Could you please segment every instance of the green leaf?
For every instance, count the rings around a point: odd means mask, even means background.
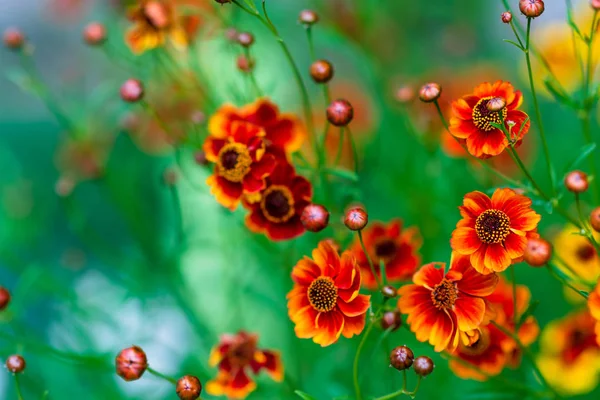
[[[582,147],[580,151],[578,152],[578,156],[575,160],[568,164],[564,170],[564,175],[576,168],[582,162],[594,152],[597,146],[596,143],[591,143]]]
[[[297,389],[294,393],[298,395],[301,399],[306,400],[317,400],[316,398],[308,394],[298,390]]]
[[[575,109],[579,109],[580,105],[575,101],[571,99],[568,95],[562,92],[554,85],[554,81],[548,78],[544,80],[544,84],[546,88],[555,99],[560,103]]]
[[[519,50],[524,51],[523,47],[519,44],[511,40],[505,39],[503,39],[504,42],[509,43],[513,45],[519,49]]]
[[[519,327],[525,322],[528,317],[532,316],[535,312],[540,303],[541,302],[537,300],[530,302],[529,306],[521,316],[517,325]]]
[[[358,176],[355,172],[340,168],[328,168],[324,170],[328,174],[334,176],[354,182],[358,182],[359,181],[359,177]]]

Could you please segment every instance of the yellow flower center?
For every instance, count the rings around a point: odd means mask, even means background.
[[[311,283],[308,289],[308,298],[311,305],[314,309],[320,312],[327,312],[332,310],[336,305],[338,292],[333,281],[330,277],[319,277]]]
[[[287,187],[279,185],[271,185],[264,193],[262,197],[260,206],[266,219],[274,223],[282,223],[286,222],[293,217],[295,213],[293,196],[291,192]]]
[[[506,118],[508,113],[506,107],[499,111],[490,111],[487,107],[488,102],[495,97],[494,96],[491,96],[480,99],[473,109],[472,114],[473,121],[475,126],[479,129],[487,132],[496,129],[491,123],[497,124],[501,124]]]
[[[217,169],[218,174],[229,181],[234,182],[242,182],[245,176],[251,170],[252,159],[246,146],[239,143],[229,143],[222,148],[218,154]]]
[[[482,242],[487,244],[500,243],[504,241],[510,232],[510,218],[502,211],[494,209],[489,209],[480,214],[476,220],[475,227],[476,232],[479,238]]]
[[[447,310],[452,308],[458,296],[458,290],[455,284],[447,279],[443,279],[439,284],[434,287],[431,294],[431,298],[435,307],[440,310],[445,309]]]

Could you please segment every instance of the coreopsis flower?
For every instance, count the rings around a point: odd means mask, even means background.
[[[243,399],[256,389],[256,385],[250,374],[257,375],[264,370],[271,378],[278,382],[282,381],[284,374],[284,368],[279,353],[275,351],[259,349],[257,346],[258,342],[258,335],[241,331],[236,334],[227,334],[221,335],[219,344],[213,348],[209,357],[209,365],[218,367],[218,373],[216,378],[207,382],[205,389],[208,394],[215,396],[225,396],[231,399]]]
[[[276,162],[274,154],[266,153],[266,145],[264,139],[265,133],[263,129],[255,125],[241,121],[236,121],[231,124],[226,136],[219,136],[209,135],[206,139],[203,147],[207,160],[215,164],[214,173],[207,179],[207,183],[211,188],[211,193],[215,195],[218,202],[231,210],[235,210],[244,194],[248,195],[257,194],[266,187],[265,178],[274,170]]]
[[[517,367],[520,362],[521,353],[516,342],[491,323],[481,325],[475,330],[462,334],[458,347],[453,355],[463,361],[450,360],[449,365],[452,371],[458,376],[464,379],[486,380],[488,375],[494,376],[500,374],[505,367]],[[529,307],[531,296],[529,289],[523,285],[517,285],[516,290],[517,303],[515,316],[515,305],[512,290],[512,284],[501,278],[493,293],[486,298],[493,314],[493,321],[511,332],[515,333],[515,321],[519,321]],[[526,347],[535,341],[539,334],[539,326],[533,316],[528,316],[523,322],[517,333],[520,340]],[[472,365],[471,367],[464,365],[464,362]]]
[[[558,233],[554,238],[554,251],[557,256],[556,263],[567,274],[573,278],[582,280],[591,284],[596,282],[600,275],[600,258],[596,250],[589,240],[581,235],[574,234],[580,230],[572,225],[568,225]],[[595,234],[596,240],[600,240],[600,234]]]
[[[527,114],[519,110],[523,99],[522,93],[514,88],[509,82],[498,81],[493,84],[487,82],[477,86],[472,94],[464,96],[457,100],[453,101],[452,106],[453,115],[450,119],[450,132],[459,139],[465,139],[468,151],[474,156],[480,158],[486,158],[501,154],[509,144],[504,132],[492,125],[504,123],[506,129],[517,146],[528,132],[530,124]],[[487,106],[489,101],[496,98],[503,98],[507,105],[500,111],[490,111]]]
[[[388,281],[395,282],[409,280],[420,265],[421,261],[418,251],[422,243],[418,228],[414,227],[404,228],[401,220],[395,219],[386,224],[379,222],[374,222],[367,226],[363,232],[363,238],[365,246],[374,265],[379,280],[381,276],[380,265],[382,261],[385,265],[385,270]],[[377,281],[373,275],[366,257],[361,246],[360,241],[356,238],[350,249],[357,260],[361,273],[363,286],[374,290],[377,286]]]
[[[419,341],[424,342],[428,341],[439,352],[447,349],[452,352],[458,346],[460,332],[471,331],[479,328],[488,310],[484,298],[493,292],[498,282],[497,274],[482,275],[473,268],[468,257],[453,252],[450,263],[450,269],[445,273],[445,263],[431,263],[422,267],[414,274],[413,279],[414,284],[403,286],[398,291],[399,298],[398,307],[401,312],[408,315],[407,321]]]
[[[285,113],[280,113],[279,108],[271,101],[263,98],[245,106],[239,108],[230,104],[223,105],[209,121],[209,132],[216,137],[221,137],[226,136],[231,129],[231,124],[237,121],[245,121],[255,125],[263,129],[265,133],[265,139],[268,145],[283,150],[287,153],[297,151],[301,146],[306,136],[306,132],[304,127],[300,120],[294,115]]]
[[[56,164],[62,176],[67,176],[75,183],[81,181],[98,178],[103,174],[106,162],[113,144],[113,138],[109,135],[92,134],[83,138],[71,139],[67,139],[60,145],[56,155]]]
[[[171,0],[138,0],[137,4],[130,9],[128,13],[128,18],[133,22],[133,26],[127,31],[125,39],[126,42],[133,52],[139,54],[145,51],[164,46],[168,40],[179,48],[183,48],[187,46],[198,27],[199,21],[198,16],[188,16],[178,15],[174,2]]]
[[[287,294],[288,304],[288,313],[291,319],[295,324],[295,333],[300,338],[311,338],[316,343],[324,347],[333,344],[342,336],[349,338],[362,332],[365,325],[366,313],[370,304],[370,296],[359,294],[361,283],[361,276],[355,259],[349,252],[345,252],[340,256],[328,241],[321,241],[316,249],[312,253],[312,259],[307,257],[299,261],[292,271],[292,278],[294,282],[294,288]]]
[[[538,367],[549,384],[563,396],[572,396],[587,393],[595,389],[600,382],[600,347],[596,341],[595,326],[595,321],[588,310],[584,309],[570,314],[563,318],[549,323],[542,332],[540,343],[540,353],[537,359]]]
[[[595,327],[596,341],[600,347],[600,284],[597,283],[593,291],[589,295],[587,304],[590,312],[593,317],[596,321]]]
[[[524,195],[517,194],[512,188],[496,189],[490,200],[486,194],[476,191],[464,195],[463,205],[458,208],[463,219],[458,222],[451,238],[451,245],[453,250],[464,255],[469,255],[473,266],[479,273],[486,274],[503,271],[513,263],[521,261],[529,238],[538,237],[537,226],[541,216],[531,209],[532,200]]]
[[[294,168],[284,160],[279,159],[273,172],[266,179],[266,188],[255,195],[243,197],[243,204],[249,211],[245,221],[246,225],[252,232],[263,233],[270,239],[275,241],[292,239],[304,233],[305,228],[301,220],[303,209],[311,203],[312,195],[312,186],[307,179],[296,174]]]

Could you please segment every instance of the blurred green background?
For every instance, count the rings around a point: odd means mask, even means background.
[[[194,163],[195,145],[153,155],[140,149],[121,123],[137,107],[123,104],[117,96],[121,81],[133,75],[150,80],[170,79],[155,72],[151,54],[131,63],[114,55],[128,52],[121,39],[127,22],[119,10],[100,1],[3,0],[0,6],[0,29],[18,25],[35,45],[34,61],[57,103],[92,133],[111,142],[101,178],[81,180],[68,195],[61,195],[64,173],[59,154],[66,135],[40,100],[22,88],[28,84],[19,73],[18,55],[4,49],[0,51],[0,246],[0,284],[12,290],[13,304],[0,315],[0,359],[16,352],[24,354],[28,366],[20,380],[25,400],[36,399],[49,390],[48,399],[175,399],[172,386],[150,375],[128,384],[114,374],[113,359],[120,349],[136,344],[145,349],[151,366],[168,375],[196,374],[204,382],[217,373],[205,363],[220,334],[245,329],[260,334],[260,347],[281,350],[289,381],[278,385],[263,375],[250,399],[294,399],[293,389],[300,389],[322,400],[352,394],[352,360],[360,338],[346,339],[324,350],[308,340],[297,340],[287,314],[285,295],[292,286],[289,274],[296,261],[310,252],[320,238],[335,236],[347,241],[339,222],[343,208],[354,199],[364,202],[373,221],[401,217],[407,226],[418,226],[424,239],[422,261],[450,261],[449,238],[459,217],[457,208],[466,192],[497,186],[464,160],[446,157],[438,148],[435,138],[442,129],[428,105],[418,103],[404,109],[393,102],[393,91],[400,82],[417,86],[433,79],[459,97],[481,82],[475,76],[509,80],[525,93],[524,110],[533,114],[521,53],[501,40],[513,36],[509,28],[501,23],[502,1],[461,0],[426,2],[379,0],[267,1],[271,17],[304,72],[310,63],[304,30],[296,21],[300,9],[315,8],[322,18],[314,33],[317,56],[331,60],[337,69],[331,96],[348,98],[356,107],[355,133],[362,152],[360,180],[356,188],[338,180],[331,182],[338,201],[332,208],[334,224],[320,235],[306,234],[297,240],[276,244],[245,229],[242,210],[232,213],[216,204],[203,182],[210,172]],[[374,348],[376,334],[368,344],[361,368],[363,393],[378,397],[401,387],[401,375],[388,367],[389,349],[408,343],[416,353],[434,357],[436,372],[424,381],[417,398],[482,399],[502,390],[490,384],[459,380],[448,370],[446,361],[403,329],[391,334],[382,348]],[[231,12],[215,5],[217,12],[239,30],[249,30],[256,35],[256,78],[264,91],[286,110],[300,111],[299,98],[287,63],[269,31],[238,10]],[[239,101],[248,95],[247,81],[235,69],[236,50],[226,43],[220,25],[204,32],[195,56],[206,76],[216,105],[226,101]],[[542,97],[542,110],[557,171],[562,171],[583,146],[574,112]],[[535,314],[542,326],[574,308],[564,300],[561,286],[544,271],[518,265],[517,280],[528,285],[540,305]],[[82,44],[81,28],[92,19],[108,25],[112,56]],[[529,155],[525,159],[546,188],[543,160],[536,157],[537,134],[534,124],[528,138]],[[0,373],[0,399],[16,399],[13,376]],[[564,3],[548,1],[544,20],[565,19]],[[521,382],[535,384],[529,366],[503,374]],[[318,86],[309,84],[315,110],[322,115],[324,107]],[[539,231],[552,232],[561,220],[545,214]],[[164,183],[164,171],[178,165],[176,186]],[[443,94],[441,102],[446,111],[453,97]],[[412,126],[425,133],[419,140],[411,134]],[[216,109],[206,103],[201,109],[207,116]],[[600,395],[598,390],[584,398],[595,399]],[[196,128],[205,133],[205,123]]]

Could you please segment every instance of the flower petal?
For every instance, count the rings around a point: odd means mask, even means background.
[[[431,263],[421,267],[415,274],[413,277],[413,282],[417,285],[426,287],[431,289],[438,284],[444,279],[444,269],[435,267],[436,263]]]
[[[477,329],[483,320],[485,312],[485,304],[484,300],[480,298],[462,295],[458,297],[453,308],[457,318],[458,329],[462,331],[467,331]]]

